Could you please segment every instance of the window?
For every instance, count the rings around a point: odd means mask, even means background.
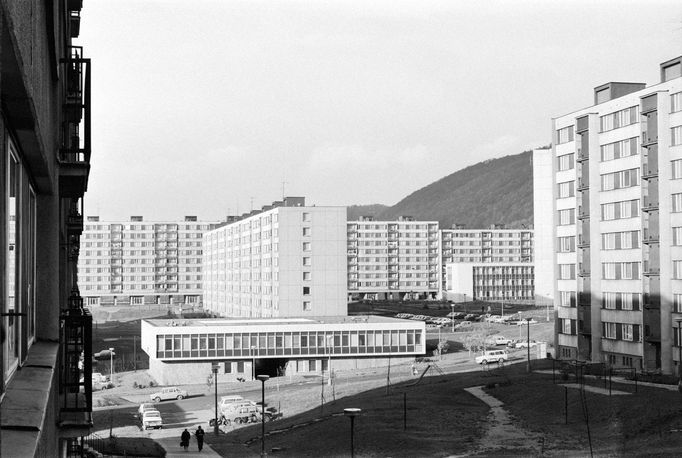
[[[311,311],[312,309],[311,302],[309,301],[303,301],[303,311]]]
[[[640,231],[624,231],[626,232],[603,233],[602,236],[602,249],[605,250],[632,249],[640,247]]]
[[[311,272],[303,272],[303,279],[304,281],[308,281],[311,280]]]
[[[559,264],[559,279],[575,279],[575,264]]]
[[[303,257],[303,266],[310,266],[312,265],[310,257]]]
[[[567,126],[569,127],[562,128],[557,130],[557,144],[560,144],[570,142],[574,140],[574,126]]]
[[[682,92],[678,92],[671,95],[671,112],[676,112],[682,110]]]
[[[575,236],[568,236],[564,237],[558,237],[558,252],[575,252]]]
[[[562,332],[564,334],[566,334],[571,335],[572,333],[571,319],[569,319],[565,318],[561,320]]]
[[[671,129],[671,146],[681,145],[682,141],[682,126],[677,126],[672,128]]]
[[[682,193],[675,193],[677,194],[672,194],[671,199],[672,197],[672,212],[682,212]]]
[[[311,234],[311,228],[309,227],[303,227],[302,230],[302,235],[305,236],[310,236]]]
[[[576,305],[576,292],[572,291],[560,291],[560,306],[567,307],[575,307]]]
[[[558,198],[575,197],[575,181],[567,181],[569,182],[558,183]]]
[[[604,337],[608,339],[616,339],[616,323],[603,322],[604,328]]]
[[[605,132],[636,123],[638,116],[638,106],[628,108],[606,115],[600,117],[600,122],[601,132]]]
[[[639,203],[639,199],[616,202],[601,204],[601,217],[602,221],[622,219],[630,218],[639,216],[639,211],[640,207]]]
[[[625,279],[640,279],[640,263],[636,262],[606,262],[602,264],[602,279],[614,280]]]
[[[311,251],[311,242],[303,242],[303,251]]]
[[[574,153],[564,155],[557,157],[558,165],[558,170],[561,171],[574,169]]]
[[[627,170],[611,173],[601,175],[601,190],[606,191],[625,188],[639,185],[639,168]]]
[[[682,294],[675,294],[673,295],[674,301],[674,312],[678,313],[682,313]]]
[[[633,341],[634,336],[633,329],[633,325],[631,324],[622,324],[622,340],[631,341]]]
[[[682,159],[677,159],[679,160],[675,160],[671,161],[672,177],[672,179],[678,179],[682,178]]]
[[[676,260],[678,261],[673,261],[673,278],[676,279],[682,279],[682,261]]]
[[[632,138],[603,145],[600,147],[601,153],[601,161],[608,161],[638,154],[637,137]]]
[[[130,299],[130,305],[142,305],[143,303],[143,296],[131,296]]]
[[[305,222],[309,222],[311,221],[311,217],[310,213],[306,212],[305,212],[303,213],[302,214],[302,221]]]
[[[304,286],[303,289],[303,294],[305,295],[309,295],[310,293],[310,287],[306,286]]]
[[[576,209],[572,208],[571,209],[559,210],[559,225],[567,225],[574,224],[575,222],[575,210]]]
[[[616,309],[617,299],[618,293],[610,292],[604,292],[603,295],[603,307],[606,309],[610,309],[614,310]]]

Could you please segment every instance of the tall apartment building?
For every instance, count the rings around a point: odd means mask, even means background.
[[[559,357],[584,359],[671,373],[678,363],[679,322],[682,318],[682,77],[682,58],[676,58],[660,65],[661,82],[649,88],[640,83],[608,83],[595,88],[593,106],[553,119],[553,156],[556,280],[558,322],[556,340]]]
[[[82,237],[78,269],[80,290],[87,306],[127,305],[136,306],[151,304],[171,305],[175,304],[202,305],[202,234],[215,227],[219,223],[197,221],[197,216],[186,216],[183,221],[144,221],[142,216],[132,216],[129,221],[102,221],[96,216],[88,216]]]
[[[534,299],[533,264],[533,229],[505,229],[500,225],[493,225],[488,229],[467,229],[460,225],[456,225],[451,229],[441,229],[441,286],[444,298],[457,301],[478,300],[499,300],[528,301]]]
[[[348,243],[347,247],[348,277],[347,285],[349,298],[401,300],[405,298],[435,298],[439,292],[440,278],[439,223],[435,221],[416,221],[410,217],[402,217],[395,221],[376,221],[371,217],[363,217],[356,221],[347,222]]]
[[[554,270],[555,264],[554,220],[553,211],[547,211],[554,207],[554,178],[552,172],[553,157],[551,148],[533,149],[533,210],[534,243],[533,245],[535,296],[536,305],[554,304]]]
[[[76,272],[80,235],[83,229],[82,208],[90,170],[90,60],[84,57],[82,46],[73,46],[72,39],[79,35],[82,2],[69,0],[60,2],[20,2],[0,1],[1,42],[0,51],[0,151],[0,166],[3,197],[0,201],[0,239],[3,245],[0,261],[0,304],[2,335],[0,347],[1,456],[76,456],[80,452],[77,438],[88,434],[92,426],[91,359],[91,317],[78,292]]]
[[[224,317],[270,317],[331,316],[347,314],[346,291],[347,266],[346,251],[346,208],[342,207],[305,206],[305,199],[301,197],[289,197],[242,216],[229,218],[226,224],[206,233],[203,240],[204,308]]]

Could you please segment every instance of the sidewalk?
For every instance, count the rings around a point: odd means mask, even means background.
[[[179,445],[180,441],[179,437],[175,438],[167,437],[169,438],[160,438],[156,440],[166,451],[166,457],[171,458],[186,457],[184,458],[209,457],[220,457],[220,455],[213,450],[205,441],[201,452],[198,451],[197,444],[195,438],[190,439],[190,445],[187,451],[186,451]]]

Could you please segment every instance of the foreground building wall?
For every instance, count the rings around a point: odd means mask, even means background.
[[[21,2],[0,0],[0,97],[2,101],[0,121],[0,183],[3,197],[0,201],[0,242],[0,285],[3,340],[0,346],[2,434],[1,456],[66,456],[67,451],[78,453],[76,438],[88,434],[92,425],[90,315],[83,305],[77,287],[77,265],[82,228],[83,196],[87,188],[90,164],[90,60],[83,57],[83,47],[72,46],[72,39],[79,35],[81,2]]]
[[[682,80],[682,65],[679,58],[661,64],[661,83],[647,88],[641,83],[609,83],[595,88],[595,105],[553,120],[553,157],[557,164],[554,175],[556,256],[556,299],[558,307],[557,346],[559,357],[587,359],[673,374],[678,363],[679,330],[675,320],[682,318]]]
[[[533,247],[534,265],[535,298],[537,305],[547,304],[554,305],[554,268],[556,264],[554,259],[555,253],[554,222],[555,207],[554,188],[554,176],[553,165],[556,161],[553,156],[551,148],[533,150],[533,203],[534,243]]]

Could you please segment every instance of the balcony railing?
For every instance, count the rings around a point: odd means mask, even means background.
[[[646,244],[651,244],[658,243],[659,241],[659,234],[653,233],[652,233],[648,230],[645,229],[643,232],[643,243]]]
[[[59,423],[61,427],[72,428],[90,428],[92,424],[92,329],[92,318],[88,310],[82,307],[82,299],[75,289],[69,300],[69,308],[63,311],[60,317],[61,326],[60,337],[62,363],[60,369]]]
[[[643,198],[642,203],[642,211],[647,212],[658,210],[659,206],[659,202],[647,196]]]
[[[649,179],[654,178],[658,176],[658,171],[659,170],[650,168],[648,164],[644,164],[642,167],[642,176],[640,176],[644,179]]]
[[[90,59],[82,59],[82,47],[70,47],[69,57],[63,60],[66,84],[65,91],[66,95],[63,109],[64,129],[63,136],[64,140],[59,152],[60,174],[60,196],[65,197],[81,197],[87,189],[87,185],[90,167],[91,141],[90,137],[91,103],[90,98],[91,90]]]

